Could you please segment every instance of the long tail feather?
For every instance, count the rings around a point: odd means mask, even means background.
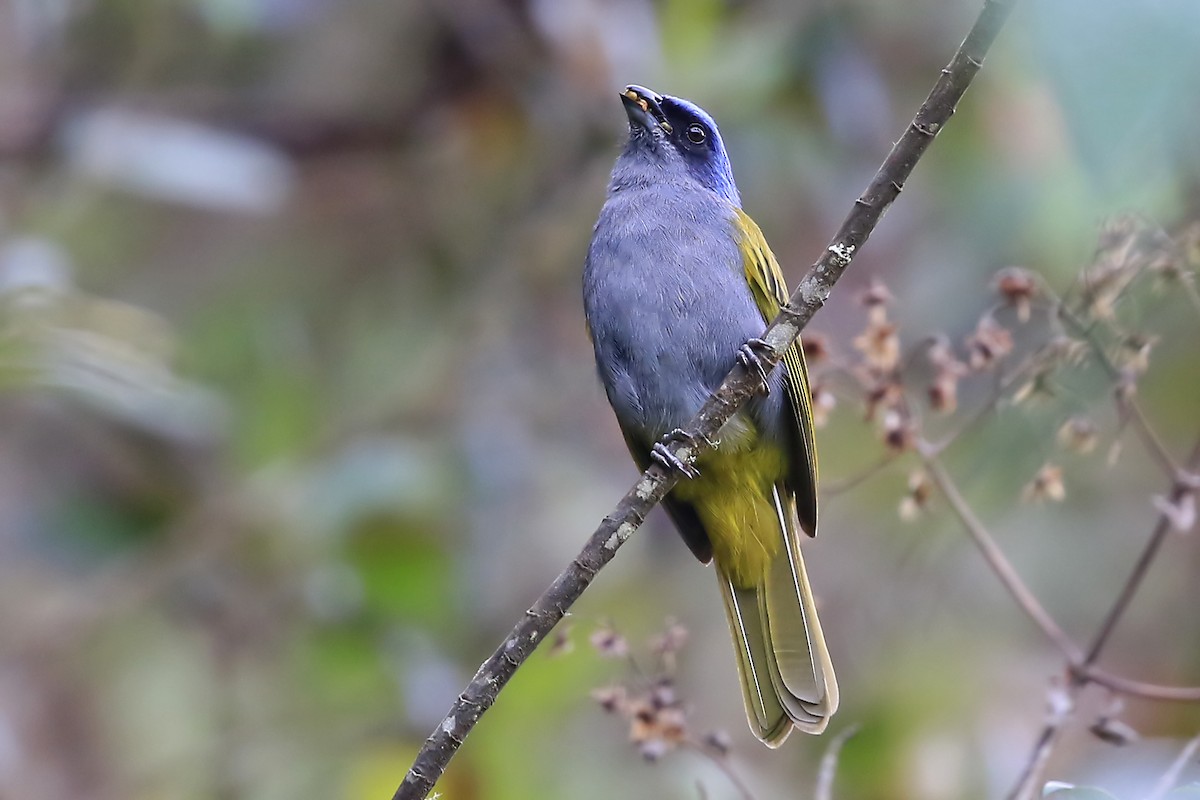
[[[733,639],[737,665],[748,722],[754,735],[773,749],[782,744],[792,729],[792,720],[782,704],[769,673],[769,664],[773,661],[770,648],[765,637],[766,625],[762,618],[756,590],[737,589],[727,577],[718,571],[718,577]]]
[[[784,503],[777,489],[773,497],[784,545],[774,557],[760,585],[752,588],[738,588],[717,569],[734,642],[750,728],[757,737],[773,748],[780,745],[793,727],[809,733],[822,733],[838,704],[838,689],[799,547],[800,532],[795,513]]]
[[[821,720],[818,727],[810,732],[819,733],[838,706],[839,698],[837,683],[806,572],[800,545],[801,534],[795,513],[782,500],[781,491],[777,488],[773,495],[785,546],[769,567],[760,597],[764,604],[768,627],[767,636],[772,645],[785,692],[799,699],[807,711]]]

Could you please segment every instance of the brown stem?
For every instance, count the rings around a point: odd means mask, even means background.
[[[531,607],[477,673],[426,741],[392,800],[415,800],[426,797],[481,716],[495,701],[501,689],[608,561],[676,482],[677,476],[652,465],[589,539],[581,553]],[[897,196],[925,150],[953,115],[956,106],[980,68],[986,55],[1017,0],[985,0],[979,17],[917,113],[843,223],[839,231],[762,337],[770,347],[760,358],[771,369],[826,300],[832,288]],[[685,429],[698,442],[715,440],[721,427],[758,388],[759,377],[739,365],[723,382]],[[686,464],[695,460],[697,446],[676,442],[670,445],[671,452]]]
[[[1061,714],[1057,714],[1047,722],[1039,736],[1033,750],[1022,771],[1014,788],[1007,797],[1007,800],[1028,800],[1037,796],[1038,777],[1049,758],[1057,738],[1058,733],[1073,709],[1067,709]]]
[[[483,714],[495,701],[502,688],[591,582],[598,570],[612,559],[618,547],[626,541],[643,521],[647,511],[660,501],[676,480],[654,464],[622,499],[613,514],[603,520],[580,553],[526,612],[502,643],[480,667],[475,676],[453,704],[448,714],[427,740],[394,796],[394,800],[426,797],[452,757]]]
[[[1145,448],[1160,465],[1166,474],[1173,475],[1177,473],[1178,467],[1164,444],[1150,425],[1140,405],[1134,397],[1127,397],[1123,398],[1118,395],[1118,402],[1129,414],[1142,441]]]
[[[1133,696],[1149,700],[1172,702],[1200,702],[1200,687],[1184,687],[1166,686],[1138,681],[1092,667],[1081,670],[1079,674],[1087,681],[1103,686],[1116,693]]]
[[[923,441],[916,445],[931,480],[937,486],[964,527],[975,542],[984,558],[1018,604],[1032,620],[1060,650],[1070,663],[1077,663],[1082,657],[1080,649],[1054,620],[1025,584],[983,524],[978,519],[937,457],[933,448]]]
[[[990,398],[983,404],[967,419],[955,429],[930,446],[933,455],[939,455],[969,431],[985,421],[1007,391],[1028,373],[1037,362],[1037,354],[1032,354],[1023,359],[1021,363],[1007,372],[997,375]]]
[[[1087,667],[1095,662],[1110,637],[1113,630],[1139,588],[1172,525],[1170,514],[1161,513],[1148,542],[1121,591],[1088,649],[1084,663]],[[1194,491],[1189,485],[1177,477],[1174,482],[1168,501],[1173,505],[1179,503],[1184,496]],[[1187,471],[1194,471],[1200,464],[1200,439],[1193,448],[1187,463]]]
[[[1192,307],[1200,315],[1200,291],[1198,291],[1191,276],[1185,274],[1180,281]]]
[[[1133,421],[1137,432],[1149,454],[1156,460],[1167,475],[1175,477],[1180,469],[1166,447],[1150,425],[1135,396],[1122,397],[1118,392],[1117,399],[1119,411]],[[1069,324],[1079,335],[1083,337],[1100,364],[1114,381],[1123,381],[1122,371],[1112,360],[1097,340],[1093,328],[1089,327],[1061,301],[1058,301],[1059,317]]]
[[[1082,662],[1071,670],[1071,680],[1064,690],[1072,707],[1076,695],[1087,682],[1092,681],[1106,685],[1116,677],[1092,670],[1092,666],[1099,657],[1113,631],[1140,587],[1171,526],[1170,515],[1164,511],[1159,516],[1149,539],[1117,598],[1088,647]],[[1009,796],[1009,800],[1023,800],[1037,796],[1039,776],[1052,748],[1071,714],[1069,709],[1046,723],[1014,789]],[[1175,471],[1169,500],[1173,504],[1178,503],[1183,496],[1196,491],[1185,473]],[[1190,689],[1172,690],[1167,687],[1154,687],[1164,690],[1157,699],[1192,700]],[[1194,472],[1200,464],[1200,439],[1197,439],[1187,463],[1187,472]],[[1137,682],[1126,682],[1126,688],[1138,687]],[[1160,696],[1169,694],[1184,695],[1172,697]],[[1122,683],[1124,679],[1117,679],[1115,683]]]
[[[901,453],[894,450],[887,450],[881,458],[858,472],[837,481],[822,482],[821,492],[824,497],[832,497],[846,492],[855,488],[880,473],[901,457]]]
[[[1086,654],[1057,624],[1020,578],[1015,569],[1003,554],[985,526],[980,522],[936,458],[939,448],[919,442],[918,446],[931,479],[943,494],[956,515],[980,548],[986,560],[1022,608],[1063,653],[1067,660],[1068,669],[1076,681],[1101,685],[1116,693],[1134,696],[1150,700],[1173,702],[1200,702],[1200,687],[1173,687],[1138,681],[1097,668],[1088,662]]]

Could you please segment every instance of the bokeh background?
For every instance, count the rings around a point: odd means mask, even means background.
[[[821,250],[975,18],[976,1],[628,0],[6,0],[0,7],[0,795],[15,798],[389,798],[422,741],[479,664],[635,478],[594,375],[578,290],[583,254],[625,126],[616,91],[631,81],[698,101],[720,121],[744,198],[794,283]],[[905,345],[941,330],[959,343],[994,300],[987,282],[999,267],[1025,265],[1065,292],[1092,257],[1103,221],[1131,211],[1173,231],[1200,217],[1200,6],[1191,0],[1041,0],[1020,6],[965,101],[814,324],[843,355],[865,322],[857,296],[873,277],[887,282]],[[822,535],[807,552],[844,698],[831,730],[862,726],[842,752],[837,799],[1001,797],[1028,755],[1062,659],[1021,616],[942,505],[906,523],[896,514],[912,466],[904,458],[848,491],[832,491],[884,455],[878,433],[849,395],[819,434],[826,496]],[[758,798],[810,796],[827,738],[795,737],[777,753],[757,747],[746,729],[717,589],[657,513],[573,610],[569,652],[534,654],[469,740],[440,787],[447,798],[735,797],[734,788],[711,762],[684,750],[647,764],[588,693],[630,678],[630,665],[594,652],[588,634],[606,623],[626,637],[644,669],[652,660],[644,643],[671,616],[690,632],[674,675],[694,732],[728,731],[732,767]],[[1148,534],[1167,480],[1116,417],[1107,385],[1092,376],[1034,409],[1003,405],[946,456],[965,493],[1061,624],[1081,641],[1094,630]],[[1173,536],[1103,660],[1114,671],[1164,683],[1200,684],[1200,552],[1195,537]],[[1143,737],[1120,749],[1085,732],[1109,700],[1095,691],[1051,763],[1051,776],[1139,796],[1200,726],[1198,709],[1132,701],[1116,713]],[[1140,397],[1159,434],[1180,460],[1200,425],[1200,321],[1180,291],[1140,296],[1121,310],[1158,343]],[[1070,414],[1094,417],[1102,446],[1088,458],[1057,454],[1053,434]],[[1048,459],[1064,463],[1066,500],[1022,506],[1021,489]]]

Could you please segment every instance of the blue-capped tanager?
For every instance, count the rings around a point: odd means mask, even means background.
[[[757,224],[742,210],[729,159],[713,119],[693,103],[631,85],[620,94],[629,122],[629,140],[617,159],[588,251],[583,277],[584,306],[601,380],[631,454],[642,470],[654,459],[685,474],[663,504],[693,555],[715,565],[734,642],[748,720],[754,734],[771,747],[779,746],[792,729],[821,733],[838,704],[838,689],[800,551],[801,531],[815,536],[817,521],[816,456],[807,372],[800,345],[793,345],[762,388],[721,430],[715,449],[705,452],[692,467],[676,460],[664,446],[689,421],[738,361],[763,375],[755,341],[788,297],[780,267]]]

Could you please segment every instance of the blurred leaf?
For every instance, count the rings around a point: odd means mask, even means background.
[[[103,109],[82,115],[71,123],[67,144],[70,164],[89,178],[157,199],[183,203],[210,210],[241,213],[270,214],[278,211],[289,196],[293,179],[291,165],[280,152],[262,142],[185,121],[138,113]]]
[[[1058,800],[1118,800],[1114,796],[1098,788],[1068,786],[1061,788],[1063,784],[1049,783],[1042,796],[1046,798],[1054,798]]]
[[[366,517],[396,515],[398,525],[407,517],[415,529],[421,527],[420,517],[432,520],[444,515],[455,491],[455,482],[445,463],[445,456],[435,448],[415,438],[392,436],[379,436],[372,438],[353,441],[309,471],[305,480],[304,513],[321,528],[334,532],[355,530]]]
[[[348,562],[357,568],[362,578],[366,608],[372,613],[388,620],[408,619],[437,628],[448,624],[457,612],[455,581],[451,573],[451,560],[446,550],[434,537],[423,531],[415,530],[403,520],[383,513],[361,518],[350,533],[346,546]]]
[[[310,703],[323,712],[350,707],[372,710],[372,716],[381,708],[393,708],[399,705],[380,701],[385,698],[394,696],[394,684],[384,662],[380,658],[379,647],[372,629],[365,626],[323,627],[309,631],[296,642],[295,656],[300,678]]]
[[[668,0],[660,9],[660,24],[665,34],[666,46],[670,56],[688,63],[706,64],[714,42],[723,26],[727,5],[723,0]]]
[[[155,508],[151,507],[133,508],[115,503],[109,497],[89,496],[85,494],[69,498],[61,498],[60,503],[52,512],[50,530],[57,544],[66,544],[76,556],[83,555],[88,559],[116,555],[158,539],[161,534],[161,525],[166,517],[167,507]]]
[[[417,752],[415,747],[378,744],[372,747],[361,748],[353,756],[346,768],[346,778],[341,796],[342,800],[370,800],[389,797],[396,790]],[[456,787],[460,792],[463,787],[442,786],[439,782],[439,790],[448,796]],[[454,797],[461,796],[456,791]]]

